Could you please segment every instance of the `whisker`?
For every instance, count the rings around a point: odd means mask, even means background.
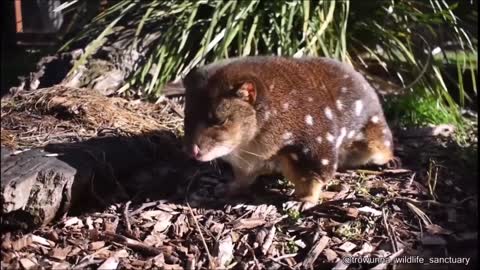
[[[244,162],[246,166],[250,166],[250,162],[246,159],[244,158],[240,155],[236,153],[232,155],[236,158],[238,158],[238,160],[243,162],[243,164]]]
[[[246,150],[240,149],[239,150],[241,151],[248,154],[259,157],[263,157],[262,156],[252,152]]]

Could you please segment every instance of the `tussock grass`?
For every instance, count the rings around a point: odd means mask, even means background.
[[[472,93],[476,96],[476,85],[471,89],[465,89],[464,80],[466,73],[475,84],[477,68],[477,38],[469,26],[477,21],[476,2],[436,0],[422,1],[399,0],[395,1],[263,1],[259,0],[245,1],[144,1],[122,0],[101,13],[73,39],[67,42],[62,49],[67,49],[79,42],[87,42],[87,50],[73,68],[78,68],[104,44],[114,41],[123,35],[131,42],[131,47],[141,53],[141,58],[125,83],[117,92],[127,95],[133,93],[151,97],[160,97],[162,87],[169,81],[178,80],[193,67],[229,57],[263,54],[297,56],[325,56],[342,60],[363,69],[380,74],[384,78],[405,87],[419,75],[423,75],[404,100],[391,106],[399,116],[404,111],[413,110],[408,118],[401,120],[415,124],[421,121],[433,123],[447,121],[461,125],[459,108],[472,100]],[[455,102],[446,84],[444,69],[453,62],[457,69],[456,80],[459,90],[459,102]],[[160,33],[153,42],[154,46],[143,47],[144,38],[153,33]],[[433,55],[434,59],[422,74],[429,54]]]

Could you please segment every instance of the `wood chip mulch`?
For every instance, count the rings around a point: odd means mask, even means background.
[[[214,164],[192,168],[190,177],[177,181],[182,184],[167,197],[160,199],[136,194],[130,200],[113,204],[107,207],[62,217],[52,224],[29,232],[11,231],[2,233],[1,266],[5,269],[31,269],[39,267],[58,269],[151,269],[332,269],[387,269],[386,259],[446,257],[469,258],[468,269],[477,264],[477,251],[475,245],[478,239],[476,170],[462,158],[469,153],[449,138],[404,136],[396,141],[396,152],[402,160],[403,167],[397,169],[373,168],[338,172],[323,194],[322,203],[302,212],[292,196],[293,187],[280,177],[263,177],[252,189],[252,195],[241,198],[220,198],[215,191],[228,180],[228,173]],[[2,145],[19,150],[42,146],[54,142],[74,142],[92,138],[108,129],[114,135],[153,129],[168,129],[181,136],[181,102],[165,101],[156,105],[116,98],[86,98],[84,90],[72,94],[62,88],[43,92],[43,98],[24,96],[2,101]],[[384,258],[373,263],[349,263],[348,259],[354,256],[365,258]],[[110,110],[108,105],[100,108],[94,102],[112,102],[126,109],[121,112]],[[466,265],[459,263],[448,269],[466,269]],[[444,264],[436,264],[431,269],[446,269]],[[152,171],[159,168],[142,168],[143,172]],[[402,269],[411,269],[412,264],[404,264]]]

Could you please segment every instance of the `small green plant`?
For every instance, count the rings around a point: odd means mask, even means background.
[[[295,242],[294,240],[289,240],[287,244],[287,248],[290,254],[297,253],[299,249],[299,248]]]
[[[301,212],[296,209],[291,208],[287,210],[287,214],[290,220],[295,223],[299,221],[301,217]]]
[[[340,224],[334,231],[335,234],[339,237],[348,240],[355,240],[361,238],[362,234],[362,226],[363,228],[361,221],[357,220],[353,221],[351,221]]]

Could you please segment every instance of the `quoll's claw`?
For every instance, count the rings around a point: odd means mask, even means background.
[[[390,160],[386,165],[387,169],[398,169],[402,167],[402,163],[400,159],[400,158],[395,156],[395,157]]]
[[[288,201],[283,204],[283,209],[286,211],[294,211],[303,212],[317,205],[317,203],[306,201]]]
[[[302,202],[300,210],[300,212],[303,212],[308,210],[317,205],[317,203],[309,202]]]
[[[229,185],[224,183],[221,183],[217,185],[214,190],[214,195],[217,197],[221,197],[226,196],[229,190]]]

